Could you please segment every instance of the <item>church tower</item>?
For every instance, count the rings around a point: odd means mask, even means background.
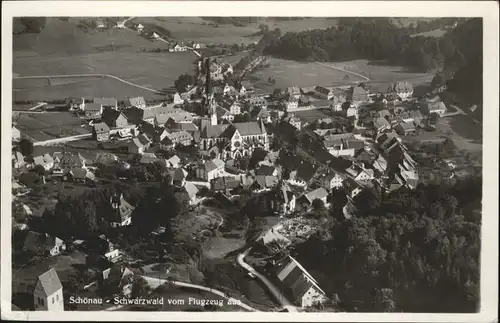
[[[217,114],[216,109],[216,104],[212,94],[212,96],[210,98],[210,106],[209,104],[210,115],[211,125],[213,126],[218,124]]]

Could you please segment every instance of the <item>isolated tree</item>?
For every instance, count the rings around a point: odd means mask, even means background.
[[[186,91],[189,86],[193,85],[196,81],[195,77],[193,75],[187,74],[184,73],[179,76],[177,80],[174,81],[174,85],[177,91],[182,93]]]
[[[25,156],[31,156],[33,153],[33,143],[29,140],[25,138],[24,138],[19,141],[19,146],[21,153]]]

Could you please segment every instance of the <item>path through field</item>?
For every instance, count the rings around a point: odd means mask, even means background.
[[[317,64],[337,70],[350,74],[360,77],[367,81],[371,81],[369,80],[371,79],[361,74],[354,72],[350,71],[331,65],[320,62],[316,62]]]

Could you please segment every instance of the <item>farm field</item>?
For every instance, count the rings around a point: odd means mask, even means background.
[[[299,111],[292,113],[296,116],[305,121],[312,121],[323,118],[327,118],[332,117],[328,114],[328,110],[324,109],[314,109],[316,110],[303,111]]]
[[[431,81],[434,75],[430,73],[414,73],[406,71],[403,67],[380,64],[366,60],[359,60],[331,63],[333,66],[364,75],[368,77],[373,81],[369,83],[384,82],[392,82],[400,80],[406,80],[411,81],[414,85]]]
[[[284,88],[295,85],[295,86],[304,87],[316,85],[328,85],[338,83],[349,83],[357,81],[362,81],[363,79],[354,75],[349,75],[349,80],[343,80],[347,73],[331,68],[326,67],[313,62],[299,62],[286,60],[275,58],[270,58],[270,67],[256,71],[251,76],[258,79],[255,83],[255,87],[264,90],[271,91],[275,88]],[[276,80],[276,84],[268,84],[268,77],[272,77]]]
[[[265,18],[261,18],[258,22],[249,24],[243,27],[239,27],[228,24],[220,24],[216,27],[212,21],[206,20],[199,17],[138,17],[133,19],[131,23],[149,23],[157,25],[167,29],[172,32],[173,37],[187,41],[218,44],[244,44],[252,43],[259,40],[259,37],[248,37],[258,31],[259,24],[267,24],[271,29],[280,28],[283,34],[287,32],[296,32],[309,29],[323,29],[335,25],[336,21],[326,18],[307,18],[302,20],[286,21],[276,21]]]
[[[20,114],[17,118],[17,122],[19,127],[27,136],[39,141],[51,139],[60,137],[77,135],[90,133],[89,130],[80,126],[81,122],[79,118],[72,114],[65,112],[54,112],[52,113]]]

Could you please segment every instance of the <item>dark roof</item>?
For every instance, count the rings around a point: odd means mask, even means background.
[[[30,230],[27,234],[24,244],[24,249],[28,250],[32,250],[35,248],[40,247],[44,249],[46,251],[48,251],[54,247],[55,245],[56,238],[47,234],[35,232]]]
[[[106,98],[102,97],[100,98],[94,98],[94,103],[101,104],[99,105],[106,106],[116,106],[117,104],[117,100],[114,98]]]
[[[98,134],[102,133],[106,133],[110,131],[110,129],[106,123],[102,122],[101,123],[97,123],[93,125],[94,131]]]
[[[333,157],[329,164],[329,167],[336,171],[341,173],[345,173],[345,170],[351,166],[352,165],[352,161],[339,157]]]
[[[298,168],[296,176],[301,179],[307,182],[311,180],[319,168],[319,167],[314,165],[307,161],[303,161]]]
[[[105,107],[107,108],[104,108],[101,118],[103,122],[105,122],[108,126],[112,127],[120,115],[122,115],[122,113],[121,112],[116,110],[109,107]],[[126,119],[128,117],[124,114],[123,114]]]
[[[129,102],[130,106],[136,106],[136,107],[144,105],[145,107],[146,103],[143,97],[135,97],[133,98],[129,98]]]
[[[39,281],[41,285],[43,290],[47,296],[49,296],[53,294],[59,290],[62,289],[62,285],[57,273],[54,268],[49,269],[49,270],[38,277],[38,281]]]
[[[256,175],[263,175],[272,176],[276,169],[274,166],[261,165],[256,171]]]
[[[244,122],[242,123],[234,123],[234,126],[239,132],[242,136],[254,135],[258,135],[264,133],[265,133],[265,129],[262,129],[260,124],[257,122]]]
[[[73,178],[82,179],[84,179],[85,178],[87,174],[87,170],[86,170],[82,168],[72,168],[71,171]]]
[[[135,107],[131,107],[122,111],[124,115],[129,121],[130,122],[134,124],[141,124],[143,119],[144,114],[144,110]]]

